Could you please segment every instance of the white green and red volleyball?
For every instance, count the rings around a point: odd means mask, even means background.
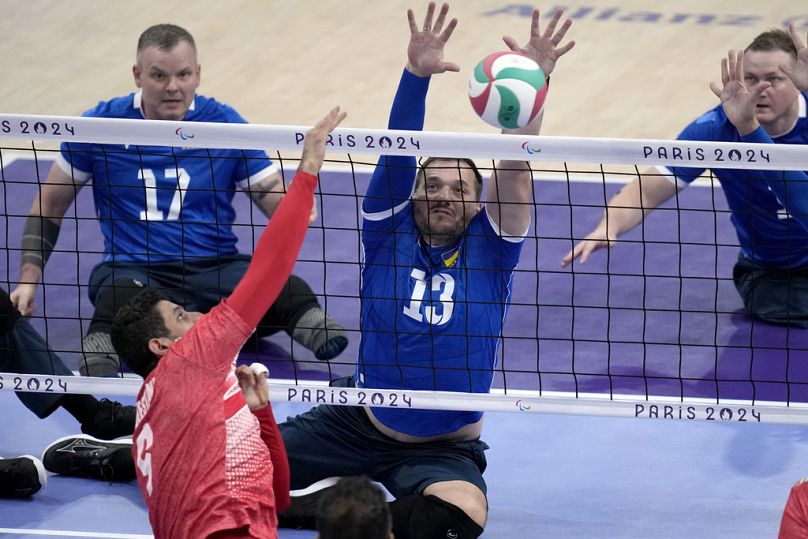
[[[548,88],[543,71],[535,61],[523,55],[510,51],[492,53],[478,63],[469,79],[468,92],[470,101],[476,113],[489,124],[500,129],[517,129],[525,126],[538,116],[543,107]]]

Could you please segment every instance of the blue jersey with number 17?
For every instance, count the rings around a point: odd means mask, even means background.
[[[192,257],[211,257],[235,254],[237,239],[231,228],[236,215],[232,203],[236,188],[246,189],[278,170],[261,150],[193,149],[153,146],[63,143],[57,164],[80,185],[92,180],[95,207],[104,238],[104,261],[135,263],[169,261]],[[235,110],[210,98],[196,95],[183,121],[247,123]],[[140,91],[100,103],[83,115],[92,117],[143,119]],[[193,128],[178,130],[177,137],[193,137]]]

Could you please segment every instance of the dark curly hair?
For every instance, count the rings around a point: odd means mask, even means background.
[[[156,308],[157,303],[162,300],[167,300],[166,296],[157,290],[148,287],[141,290],[134,298],[118,311],[113,320],[111,335],[113,347],[130,370],[145,378],[157,365],[159,358],[150,351],[148,344],[152,338],[167,337],[169,333],[162,316]]]

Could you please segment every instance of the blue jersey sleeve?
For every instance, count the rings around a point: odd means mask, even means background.
[[[239,158],[233,172],[235,182],[240,188],[245,189],[254,184],[264,179],[277,169],[264,151],[256,150],[241,150]],[[223,116],[219,121],[225,123],[234,123],[247,124],[248,122],[234,109],[228,105],[216,103],[220,106],[219,113]],[[199,121],[208,121],[202,118],[198,118]]]
[[[700,117],[687,126],[678,136],[676,140],[693,141],[713,141],[720,140],[717,135],[717,127],[720,126],[720,117],[718,111],[713,109]],[[684,182],[688,184],[692,182],[696,179],[704,172],[705,168],[676,167],[672,166],[668,169],[678,182]]]
[[[771,171],[749,170],[744,172],[753,180],[766,181],[770,189],[776,196],[778,200],[790,215],[800,223],[808,231],[808,174],[802,171]],[[741,137],[743,142],[763,144],[771,144],[775,143],[760,125],[754,132]]]
[[[417,169],[415,156],[381,156],[375,169],[362,206],[364,214],[374,214],[395,208],[407,200],[411,196]],[[415,76],[404,69],[391,110],[388,126],[389,129],[422,130],[424,125],[426,96],[430,79]]]
[[[61,167],[66,173],[77,180],[86,181],[92,175],[93,165],[93,156],[92,145],[87,143],[61,143],[60,147]],[[108,107],[107,103],[102,101],[98,103],[95,107],[86,111],[81,115],[84,117],[104,117],[104,112]]]

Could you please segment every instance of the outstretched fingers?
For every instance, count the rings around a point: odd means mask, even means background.
[[[457,18],[452,18],[446,28],[440,35],[441,40],[444,44],[449,40],[453,33],[457,25]]]
[[[548,25],[545,30],[543,37],[550,40],[553,38],[557,26],[562,14],[562,10],[557,10],[553,15]],[[533,31],[533,22],[538,28],[540,18],[539,9],[534,9],[533,16],[531,28],[531,36]]]
[[[449,6],[447,3],[443,3],[440,11],[432,29],[433,33],[440,34],[441,31],[445,22],[446,16],[449,10]]]
[[[797,32],[794,24],[790,22],[789,27],[789,33],[792,40],[798,52],[807,47],[802,41]],[[807,38],[808,41],[808,35]]]
[[[424,21],[423,27],[423,31],[430,32],[432,29],[432,21],[435,9],[435,2],[430,2],[428,6]]]
[[[417,33],[419,30],[416,22],[414,13],[412,9],[408,9],[407,11],[408,23],[411,33]]]
[[[313,130],[325,131],[325,134],[329,133],[341,123],[347,115],[347,113],[341,110],[339,106],[335,106],[329,113],[314,126]]]

